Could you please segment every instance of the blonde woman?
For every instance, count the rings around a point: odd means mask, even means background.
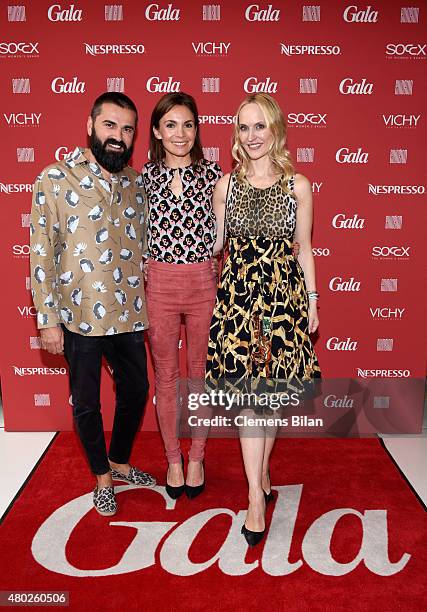
[[[318,329],[317,298],[314,261],[311,247],[312,213],[312,189],[306,177],[295,173],[286,144],[286,122],[276,101],[270,95],[259,93],[248,96],[239,106],[234,134],[232,152],[236,165],[234,171],[220,179],[215,188],[213,202],[218,230],[214,253],[220,252],[224,243],[224,227],[230,252],[221,276],[212,320],[208,350],[206,378],[209,385],[225,378],[233,386],[245,391],[276,389],[280,381],[293,388],[303,387],[305,383],[320,375],[320,369],[309,335]],[[265,506],[273,498],[269,474],[269,459],[275,437],[275,429],[260,428],[241,432],[240,437],[245,470],[249,486],[249,505],[242,533],[251,547],[261,541],[265,531]],[[292,254],[292,243],[299,242],[299,253],[297,259]]]

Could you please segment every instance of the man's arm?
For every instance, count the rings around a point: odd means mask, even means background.
[[[34,304],[37,310],[37,322],[42,341],[42,347],[52,353],[61,353],[63,349],[63,333],[60,327],[59,306],[59,300],[56,288],[55,250],[59,247],[59,222],[57,212],[55,190],[45,170],[36,180],[33,190],[30,231],[30,262],[32,295]]]

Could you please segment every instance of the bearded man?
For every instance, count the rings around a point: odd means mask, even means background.
[[[137,110],[132,100],[122,93],[108,91],[96,99],[87,122],[89,149],[78,148],[65,160],[49,166],[40,173],[34,185],[31,220],[31,274],[32,292],[43,349],[53,354],[63,354],[68,364],[75,426],[92,471],[97,481],[94,493],[94,506],[101,515],[110,516],[118,510],[112,480],[118,480],[141,486],[152,487],[157,483],[153,477],[128,463],[134,438],[139,427],[147,398],[148,386],[144,332],[148,325],[141,269],[142,256],[146,250],[147,201],[141,176],[126,164],[131,159],[137,122]],[[116,406],[111,442],[107,453],[100,403],[100,387],[102,356],[112,368],[116,389]]]

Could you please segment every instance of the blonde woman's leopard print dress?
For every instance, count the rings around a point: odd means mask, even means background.
[[[252,390],[265,386],[267,390],[277,390],[284,387],[301,389],[320,375],[320,368],[308,332],[308,302],[302,269],[292,254],[292,245],[296,222],[297,201],[293,194],[294,178],[289,180],[287,194],[283,191],[280,180],[265,189],[255,188],[247,182],[241,184],[232,173],[226,210],[226,233],[228,237],[229,254],[220,278],[210,331],[206,372],[207,386],[217,387],[220,381],[239,389]]]

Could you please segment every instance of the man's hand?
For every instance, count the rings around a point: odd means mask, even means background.
[[[53,327],[51,328],[44,328],[40,330],[42,349],[46,350],[52,354],[63,354],[64,344],[64,339],[63,330],[59,327]]]
[[[147,260],[143,260],[142,269],[144,279],[147,283],[148,278],[148,274],[149,258],[145,259]]]

